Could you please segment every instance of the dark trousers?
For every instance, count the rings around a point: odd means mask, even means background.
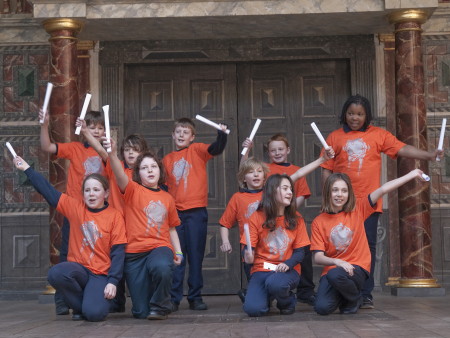
[[[48,273],[48,281],[53,287],[61,293],[66,303],[73,309],[74,313],[82,314],[88,321],[103,321],[109,313],[110,301],[104,297],[104,290],[108,282],[106,275],[99,275],[95,274],[80,264],[73,262],[62,262],[52,267]]]
[[[196,300],[202,300],[201,291],[203,287],[202,265],[203,261],[206,243],[208,216],[206,208],[196,208],[183,211],[177,211],[182,224],[176,227],[180,242],[181,248],[185,258],[180,265],[175,268],[171,293],[172,302],[179,304],[183,296],[183,286],[186,264],[186,260],[189,264],[188,279],[188,293],[187,298],[190,303]]]
[[[269,310],[269,302],[271,298],[277,299],[277,308],[281,310],[286,309],[295,308],[296,304],[295,294],[291,291],[296,288],[299,282],[300,277],[296,270],[290,270],[287,272],[277,272],[269,271],[255,272],[251,275],[243,308],[246,313],[252,317],[257,317],[266,314]]]
[[[150,311],[154,310],[169,313],[171,309],[170,290],[172,282],[173,268],[174,264],[173,262],[174,256],[172,250],[167,247],[159,247],[154,249],[144,256],[136,259],[125,258],[124,272],[132,302],[132,313],[135,318],[146,318]]]
[[[70,225],[68,219],[64,216],[63,223],[61,230],[61,242],[59,259],[59,263],[67,261],[68,249],[69,236],[70,230]],[[58,306],[66,306],[63,295],[57,290],[55,290],[55,296],[54,294],[55,304]]]
[[[111,304],[110,311],[113,312],[119,312],[123,311],[124,308],[126,303],[126,294],[125,281],[125,277],[123,277],[119,282],[117,286],[117,289],[115,298],[111,300]]]
[[[317,293],[314,308],[317,313],[323,315],[327,315],[334,312],[338,307],[343,308],[351,304],[355,304],[361,296],[361,289],[368,276],[368,272],[355,264],[354,275],[350,276],[343,268],[337,267],[329,270],[327,274],[321,277]]]
[[[374,288],[374,274],[376,259],[377,232],[378,221],[380,214],[379,212],[375,212],[365,220],[364,224],[366,235],[368,242],[371,255],[371,266],[369,278],[365,282],[361,291],[363,297],[366,297],[372,299],[372,292]]]
[[[301,278],[299,284],[297,288],[297,299],[303,299],[307,300],[308,299],[315,294],[314,290],[315,286],[313,279],[313,273],[312,254],[310,250],[310,245],[305,247],[305,255],[303,261],[300,263],[301,267]]]

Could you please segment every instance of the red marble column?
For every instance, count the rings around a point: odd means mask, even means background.
[[[423,150],[428,150],[426,114],[424,83],[424,73],[422,59],[421,36],[421,25],[427,18],[426,12],[418,10],[410,10],[391,14],[390,19],[395,25],[395,58],[397,137],[402,141]],[[430,206],[429,185],[414,179],[398,189],[399,209],[399,220],[401,260],[401,277],[399,281],[399,287],[439,287],[433,277],[433,268],[431,242],[431,229]],[[399,158],[397,172],[400,177],[415,168],[419,168],[428,173],[428,162],[403,158]]]
[[[43,25],[45,29],[51,36],[49,40],[51,45],[51,55],[50,80],[54,86],[49,106],[50,126],[50,137],[53,142],[69,142],[74,140],[74,127],[77,114],[79,114],[78,76],[77,53],[77,40],[76,36],[82,28],[82,22],[72,19],[50,19],[44,21]],[[59,262],[59,251],[61,239],[62,216],[51,209],[50,216],[50,261],[53,265]],[[58,191],[65,191],[67,169],[69,164],[67,160],[58,160],[53,157],[50,161],[50,181]]]

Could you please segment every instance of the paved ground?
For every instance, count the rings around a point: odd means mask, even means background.
[[[39,304],[36,300],[0,301],[0,337],[123,337],[246,337],[273,337],[277,338],[294,337],[450,337],[450,296],[429,298],[397,297],[384,294],[375,294],[375,310],[361,310],[355,315],[341,315],[337,313],[327,316],[320,316],[314,313],[311,306],[298,303],[296,313],[290,316],[280,316],[275,309],[268,316],[260,318],[249,318],[243,313],[239,299],[235,296],[218,296],[204,297],[211,310],[199,312],[189,310],[186,302],[181,302],[180,311],[173,314],[165,321],[134,320],[130,314],[130,305],[128,300],[127,313],[111,314],[106,321],[97,323],[71,321],[71,316],[55,316],[53,304]]]

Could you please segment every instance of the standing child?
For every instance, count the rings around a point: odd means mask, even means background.
[[[186,254],[189,265],[188,285],[189,289],[187,297],[190,310],[207,310],[207,305],[202,301],[201,291],[203,287],[202,265],[206,243],[208,216],[206,208],[208,200],[208,189],[206,167],[208,161],[223,152],[227,143],[226,125],[221,124],[222,131],[218,131],[217,140],[210,145],[202,143],[192,143],[195,137],[195,125],[190,118],[181,118],[175,122],[172,136],[176,149],[164,157],[163,162],[167,172],[167,179],[168,191],[175,199],[177,208],[181,223],[177,230],[181,245],[182,251]],[[186,259],[175,269],[171,294],[173,305],[173,311],[177,311],[183,295],[183,283],[185,271]]]
[[[112,150],[109,154],[110,163],[120,190],[124,195],[125,207],[125,220],[128,242],[126,250],[124,273],[132,301],[132,313],[135,318],[146,318],[150,320],[160,320],[167,319],[171,309],[170,289],[172,284],[173,267],[180,264],[183,258],[177,233],[175,229],[180,223],[172,196],[158,187],[164,180],[164,168],[158,158],[151,152],[142,153],[137,159],[133,171],[133,180],[129,180],[117,155],[115,142],[111,140],[111,145],[108,141],[104,143],[105,147],[111,146]]]
[[[99,174],[89,174],[82,182],[82,201],[57,191],[43,176],[36,172],[21,158],[17,156],[14,160],[15,166],[20,170],[24,171],[34,187],[47,200],[50,205],[67,217],[70,223],[70,237],[67,261],[55,265],[49,270],[48,281],[56,290],[62,294],[64,300],[73,310],[72,320],[103,321],[109,312],[110,300],[115,297],[117,284],[122,277],[124,261],[124,250],[126,242],[125,226],[122,215],[116,210],[108,205],[107,200],[109,193],[107,179]]]
[[[68,159],[71,162],[67,176],[66,193],[70,196],[82,201],[80,194],[82,181],[88,175],[93,173],[104,174],[104,165],[102,160],[93,148],[86,143],[77,142],[61,143],[52,143],[49,136],[49,114],[45,114],[45,119],[41,109],[39,119],[44,121],[41,125],[40,137],[41,149],[60,158]],[[103,115],[97,111],[91,111],[86,114],[85,119],[88,131],[92,136],[98,140],[102,137],[105,129]],[[67,218],[64,218],[61,234],[60,263],[67,260],[69,237],[69,224]],[[57,292],[55,295],[56,313],[62,315],[69,313],[69,309]]]
[[[395,159],[398,156],[415,159],[431,161],[443,156],[443,150],[425,151],[399,141],[396,137],[384,129],[370,125],[372,119],[371,106],[368,99],[359,95],[348,97],[343,106],[339,122],[344,126],[332,132],[328,137],[326,141],[329,146],[333,147],[337,156],[322,165],[322,181],[325,182],[327,177],[334,172],[347,174],[350,178],[357,198],[365,197],[380,186],[381,164],[381,152]],[[362,308],[374,308],[372,292],[374,287],[374,279],[373,275],[376,261],[377,228],[379,216],[382,211],[382,200],[379,199],[377,205],[365,221],[365,228],[372,258],[369,277],[362,290],[363,298]]]
[[[331,174],[324,183],[321,214],[313,220],[312,226],[311,249],[314,253],[314,262],[325,266],[319,284],[315,306],[315,310],[318,314],[325,315],[332,313],[339,307],[341,314],[353,314],[357,312],[363,300],[361,290],[369,275],[371,260],[371,255],[366,238],[364,221],[374,212],[378,200],[384,195],[396,189],[410,180],[417,178],[423,179],[421,170],[416,169],[405,175],[388,182],[372,192],[367,196],[359,199],[355,196],[350,179],[346,174],[338,173]]]

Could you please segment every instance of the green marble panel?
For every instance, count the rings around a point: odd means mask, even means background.
[[[36,78],[35,69],[28,67],[19,67],[18,70],[18,96],[21,97],[34,97],[35,93],[35,82]]]

